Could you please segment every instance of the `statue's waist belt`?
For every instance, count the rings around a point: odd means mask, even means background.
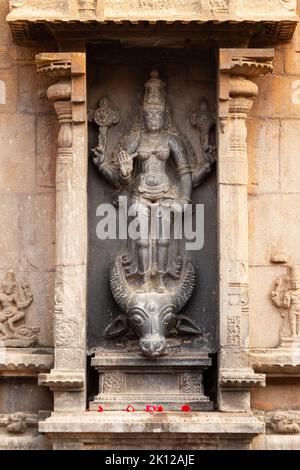
[[[140,187],[151,188],[160,188],[164,190],[168,191],[170,184],[167,176],[162,174],[156,173],[149,173],[147,174],[141,174],[138,179],[138,184]]]

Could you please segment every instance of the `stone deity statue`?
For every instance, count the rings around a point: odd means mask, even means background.
[[[165,84],[160,78],[158,72],[154,70],[145,84],[145,92],[143,102],[137,120],[128,136],[124,137],[120,143],[115,164],[105,155],[105,145],[98,145],[93,151],[93,159],[101,175],[118,189],[127,191],[129,206],[135,208],[140,228],[137,240],[128,242],[128,250],[116,259],[111,278],[111,288],[115,299],[124,312],[106,331],[107,336],[116,336],[131,328],[141,338],[140,346],[143,353],[150,356],[163,354],[166,349],[166,336],[173,328],[182,329],[194,333],[198,330],[191,320],[179,318],[178,313],[190,298],[194,285],[194,270],[191,262],[180,253],[174,239],[170,235],[170,225],[174,224],[174,215],[170,217],[172,211],[184,213],[187,204],[191,203],[193,180],[187,140],[181,135],[172,121],[170,107],[167,101]],[[199,183],[204,173],[208,173],[213,162],[202,169],[196,173]],[[172,165],[177,178],[171,178],[168,163]],[[111,124],[116,124],[118,114],[113,112],[108,113],[116,118],[110,120]],[[157,227],[156,237],[152,237],[153,222]],[[104,133],[98,118],[99,136]],[[105,113],[107,117],[107,102],[105,98]],[[153,221],[153,208],[155,208],[155,220]],[[97,116],[101,115],[101,111],[96,110]],[[107,119],[103,119],[105,127]]]
[[[283,321],[281,332],[281,345],[288,343],[300,346],[300,266],[290,266],[288,276],[281,277],[276,280],[274,289],[271,293],[272,302],[281,309],[281,314]]]

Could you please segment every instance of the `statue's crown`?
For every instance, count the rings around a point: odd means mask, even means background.
[[[11,270],[7,271],[4,277],[2,282],[4,285],[8,285],[12,286],[16,285],[16,280],[15,275],[13,271],[14,270]]]
[[[145,91],[143,107],[145,109],[154,108],[164,110],[165,108],[165,93],[164,89],[166,84],[159,78],[159,73],[157,70],[153,70],[150,74],[150,77],[145,84]]]

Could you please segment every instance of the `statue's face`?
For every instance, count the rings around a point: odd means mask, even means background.
[[[161,109],[145,109],[144,112],[144,117],[146,129],[151,132],[153,132],[161,130],[163,126],[164,116],[164,111]]]
[[[153,293],[151,296],[146,295],[145,298],[140,300],[137,305],[130,310],[129,315],[129,321],[132,328],[140,340],[139,344],[141,352],[145,355],[151,357],[155,357],[163,355],[165,353],[167,346],[166,337],[169,332],[176,322],[176,317],[173,305],[168,303],[164,297]]]
[[[3,284],[3,289],[5,294],[8,295],[12,294],[14,289],[14,285],[10,284]]]

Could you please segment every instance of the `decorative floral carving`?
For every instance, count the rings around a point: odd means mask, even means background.
[[[80,354],[78,349],[73,347],[61,347],[56,349],[56,364],[58,368],[60,367],[64,367],[70,369],[79,369],[83,368],[83,360]]]
[[[0,340],[3,340],[6,346],[27,347],[35,341],[39,331],[39,327],[34,327],[28,326],[23,323],[25,316],[25,309],[29,307],[33,300],[33,295],[30,289],[29,283],[24,279],[22,283],[17,283],[14,272],[10,269],[6,274],[0,286]]]
[[[122,376],[120,372],[112,372],[110,373],[105,373],[103,376],[103,392],[106,393],[121,393],[122,389]]]
[[[240,318],[239,316],[233,315],[234,316],[229,316],[227,320],[227,343],[228,345],[239,346],[241,342],[241,325]]]
[[[202,381],[202,377],[200,373],[184,373],[182,377],[183,384],[182,385],[182,391],[183,393],[192,394],[199,394],[203,393]]]
[[[77,346],[78,340],[79,331],[78,326],[78,322],[73,319],[66,319],[59,317],[56,320],[57,324],[56,325],[56,340],[55,342],[57,347],[64,347]]]
[[[275,282],[274,287],[271,293],[271,299],[274,305],[280,309],[281,316],[283,320],[280,333],[280,346],[289,346],[298,344],[300,347],[300,266],[290,266],[288,269],[288,275],[277,278]]]

